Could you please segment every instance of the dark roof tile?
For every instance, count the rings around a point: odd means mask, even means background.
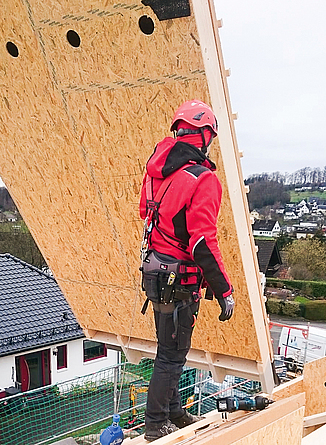
[[[83,333],[66,300],[55,280],[40,270],[8,254],[0,254],[0,356],[35,347],[39,347],[60,341],[83,337]],[[68,319],[63,318],[63,313],[68,313]]]

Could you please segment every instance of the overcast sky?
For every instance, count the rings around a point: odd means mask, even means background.
[[[214,0],[217,17],[223,19],[223,27],[219,30],[226,68],[231,68],[231,76],[228,81],[233,112],[238,112],[238,119],[235,123],[239,149],[245,152],[241,161],[244,177],[254,173],[279,171],[291,173],[303,167],[325,167],[326,161],[326,0]]]
[[[228,81],[233,111],[238,113],[238,119],[235,123],[239,149],[245,153],[241,161],[244,177],[254,173],[279,171],[291,173],[303,167],[325,167],[326,161],[326,0],[214,0],[217,17],[223,19],[223,26],[220,30],[220,35],[226,68],[231,68],[231,76]]]

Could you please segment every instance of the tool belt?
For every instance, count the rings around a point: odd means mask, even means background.
[[[142,288],[146,293],[147,299],[143,307],[142,312],[144,314],[147,308],[149,300],[157,304],[167,304],[180,301],[193,299],[194,302],[200,298],[200,290],[202,279],[202,275],[200,270],[195,263],[179,260],[169,255],[159,253],[152,249],[147,253],[140,269],[142,272]]]

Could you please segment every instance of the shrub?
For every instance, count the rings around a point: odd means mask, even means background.
[[[282,307],[283,303],[281,300],[274,298],[268,298],[267,302],[266,303],[266,308],[268,313],[271,314],[281,315],[282,313]]]
[[[296,301],[286,301],[283,306],[282,309],[282,313],[283,315],[295,318],[298,317],[302,317],[304,314],[304,305],[303,305]]]
[[[326,301],[324,300],[320,300],[318,301],[310,301],[305,304],[305,318],[309,319],[310,320],[326,320]]]

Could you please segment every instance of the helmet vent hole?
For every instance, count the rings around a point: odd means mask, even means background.
[[[6,45],[6,48],[9,54],[13,57],[18,57],[19,53],[18,47],[13,43],[9,41]]]
[[[77,32],[73,30],[69,30],[66,35],[68,41],[71,46],[76,47],[76,48],[80,46],[81,42],[80,36],[79,36]]]
[[[151,18],[151,17],[145,15],[139,18],[139,26],[142,32],[147,35],[151,35],[154,31],[155,26],[153,21]]]

